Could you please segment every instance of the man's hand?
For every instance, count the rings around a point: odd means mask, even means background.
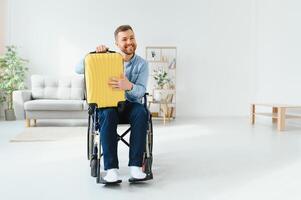
[[[104,45],[100,45],[96,47],[96,52],[99,53],[103,53],[107,52],[109,48]]]
[[[114,88],[118,89],[127,90],[131,90],[133,86],[133,84],[122,74],[119,79],[117,78],[111,78],[108,84]]]

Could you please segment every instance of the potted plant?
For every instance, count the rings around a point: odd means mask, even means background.
[[[25,75],[28,68],[24,66],[28,61],[20,57],[17,53],[17,47],[13,46],[7,46],[6,48],[7,50],[4,55],[0,57],[0,93],[2,93],[2,99],[0,96],[0,103],[6,102],[7,104],[7,108],[5,111],[5,119],[8,120],[15,120],[15,116],[13,108],[13,102],[12,95],[13,91],[22,89],[26,88],[24,86]]]
[[[153,78],[155,79],[156,83],[155,89],[154,89],[153,93],[153,97],[155,101],[160,101],[161,99],[162,90],[164,87],[165,86],[170,83],[171,80],[170,79],[167,72],[163,69],[159,69],[161,70],[154,70]]]

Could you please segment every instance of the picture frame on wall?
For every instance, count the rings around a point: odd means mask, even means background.
[[[147,48],[146,60],[147,59],[149,61],[161,61],[161,49],[155,48]]]

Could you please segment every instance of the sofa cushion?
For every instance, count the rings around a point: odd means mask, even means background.
[[[24,109],[27,110],[52,110],[71,111],[78,111],[83,110],[83,105],[84,101],[82,100],[55,100],[37,99],[39,100],[34,100],[25,102],[24,105]]]
[[[54,78],[45,76],[37,75],[32,75],[31,78],[32,91],[32,95],[33,99],[50,99],[73,100],[83,100],[84,98],[84,93],[85,89],[84,82],[84,78],[83,76],[79,76],[60,78]]]

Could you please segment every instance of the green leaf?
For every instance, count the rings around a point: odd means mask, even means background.
[[[24,86],[25,76],[28,69],[25,65],[29,61],[20,57],[17,53],[17,47],[12,45],[6,47],[6,51],[4,55],[0,57],[0,102],[7,101],[8,101],[8,105],[12,105],[12,98],[7,98],[7,97],[11,96],[13,91],[16,90],[22,89]],[[1,92],[6,95],[2,96],[1,97]]]

